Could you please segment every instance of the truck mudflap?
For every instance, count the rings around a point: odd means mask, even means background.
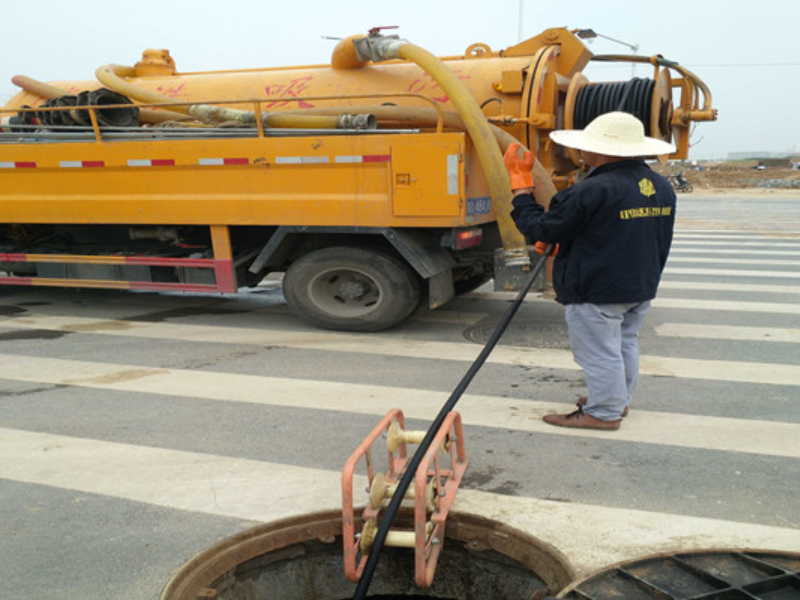
[[[325,226],[279,226],[248,268],[251,273],[259,273],[270,264],[274,264],[286,246],[287,236],[293,235],[334,234],[363,235],[379,235],[385,238],[392,246],[428,284],[428,303],[430,308],[435,308],[444,304],[454,297],[452,270],[456,263],[449,251],[440,245],[439,237],[420,230],[404,230],[393,228]]]

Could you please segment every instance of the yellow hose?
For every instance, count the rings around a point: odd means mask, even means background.
[[[97,69],[95,75],[101,83],[116,92],[143,103],[150,104],[172,103],[174,100],[157,92],[151,91],[124,80],[123,77],[135,75],[135,68],[118,65],[106,65]],[[231,121],[251,125],[255,123],[255,116],[254,112],[209,105],[198,104],[194,105],[175,106],[170,109],[199,119],[205,122],[224,122]],[[283,128],[334,129],[338,127],[340,122],[338,116],[304,115],[264,114],[264,121],[266,126]]]
[[[510,265],[529,265],[530,261],[525,238],[517,229],[510,215],[512,196],[509,179],[501,154],[489,124],[474,98],[453,72],[449,69],[436,57],[424,49],[404,41],[399,41],[393,50],[398,57],[415,63],[434,79],[450,98],[462,120],[465,128],[473,142],[488,185],[503,246],[505,262]]]

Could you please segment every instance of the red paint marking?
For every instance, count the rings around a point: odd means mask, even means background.
[[[99,167],[104,167],[106,162],[102,161],[81,161],[81,163],[82,167],[86,168]]]
[[[363,162],[367,163],[388,162],[390,161],[391,156],[387,154],[388,155],[363,155]]]
[[[151,160],[151,166],[175,166],[175,161],[172,159],[155,159]]]
[[[300,108],[313,108],[314,104],[304,100],[299,99],[301,94],[308,89],[310,82],[313,78],[313,74],[304,77],[293,79],[284,84],[274,84],[266,86],[264,89],[266,97],[294,98],[299,100],[295,103],[288,100],[276,100],[265,104],[265,108],[269,109],[283,106],[296,105]]]
[[[0,285],[32,285],[32,278],[12,277],[0,277]]]
[[[249,159],[247,158],[223,158],[223,165],[249,165]]]
[[[27,262],[27,255],[23,253],[0,253],[0,260],[4,261],[15,262]]]
[[[24,161],[22,162],[15,162],[14,164],[16,168],[34,168],[38,167],[36,162],[30,162]]]
[[[236,292],[237,288],[234,271],[233,262],[231,259],[218,259],[214,261],[214,270],[216,281],[216,287],[223,292]]]

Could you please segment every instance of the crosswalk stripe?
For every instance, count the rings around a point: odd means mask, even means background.
[[[715,300],[707,300],[688,298],[658,297],[652,301],[652,306],[658,308],[664,308],[700,310],[767,313],[772,314],[800,314],[800,304],[792,303],[748,302],[734,300],[729,301]]]
[[[762,265],[785,266],[795,266],[800,265],[800,261],[791,259],[755,259],[736,257],[725,258],[719,257],[684,257],[671,255],[668,261],[668,265],[674,263],[711,263],[745,265]]]
[[[28,358],[11,362],[8,355],[0,355],[0,379],[50,384],[231,402],[238,402],[382,416],[393,407],[401,407],[409,417],[431,420],[449,395],[445,392],[390,386],[321,381],[191,370],[150,368],[132,365],[48,358]],[[625,424],[611,439],[623,441],[796,458],[800,458],[800,424],[632,410]],[[560,405],[541,401],[468,394],[459,405],[465,424],[553,435],[609,439],[609,432],[577,429],[557,429],[542,422],[541,417],[549,412],[574,410],[574,405]]]
[[[763,240],[798,240],[800,236],[795,234],[771,235],[764,235],[764,232],[753,232],[737,234],[692,233],[677,231],[673,234],[675,239],[692,239],[715,240],[721,239],[734,240],[752,240],[756,239]]]
[[[795,278],[800,278],[800,272],[786,271],[751,270],[729,269],[698,269],[679,267],[668,267],[664,272],[670,274],[679,274],[713,276],[753,277],[786,278],[794,279]]]
[[[360,353],[415,358],[474,361],[480,347],[476,344],[422,340],[410,338],[401,333],[383,332],[379,334],[355,334],[312,331],[267,330],[248,327],[207,326],[184,323],[159,323],[50,316],[35,317],[31,316],[4,321],[12,327],[58,330],[156,339],[160,338],[198,342],[272,345],[293,348]],[[786,385],[800,385],[800,366],[769,363],[705,360],[648,355],[642,355],[640,372],[644,375],[667,376],[700,379]],[[527,365],[555,369],[578,370],[570,352],[566,350],[501,345],[494,350],[487,362],[495,364]]]
[[[759,312],[773,314],[800,314],[800,304],[792,302],[781,303],[759,302],[747,302],[735,300],[726,301],[720,300],[708,300],[689,298],[662,297],[655,298],[652,302],[652,306],[658,308],[670,308],[700,310],[744,312]],[[517,296],[512,292],[477,292],[470,295],[473,297],[477,297],[489,300],[511,300]],[[526,302],[542,302],[541,297],[535,297],[526,298]],[[661,287],[668,288],[670,282],[662,282]],[[694,289],[719,289],[719,288],[705,288],[693,288]],[[791,288],[796,294],[799,288]],[[744,290],[737,288],[738,292]]]
[[[168,508],[261,522],[340,507],[341,488],[338,471],[300,467],[256,460],[142,446],[10,429],[0,429],[0,478],[129,500]],[[677,539],[683,552],[711,547],[757,547],[791,551],[797,550],[798,529],[657,512],[498,494],[464,489],[458,492],[455,509],[502,522],[527,532],[564,553],[579,573],[589,572],[612,563],[640,557],[646,547],[648,553],[673,550]],[[356,480],[356,502],[365,502],[364,478]]]
[[[800,329],[719,325],[714,325],[687,323],[663,323],[654,327],[656,335],[670,337],[755,341],[800,343]]]
[[[693,290],[714,291],[749,292],[789,294],[800,294],[800,285],[779,285],[714,282],[686,281],[672,280],[663,278],[659,285],[659,289]]]
[[[689,249],[674,245],[670,251],[670,256],[677,254],[691,254],[714,255],[732,255],[741,256],[745,255],[749,256],[753,255],[762,256],[800,256],[800,250],[748,250],[744,252],[738,249],[720,249],[716,248],[710,249],[706,248],[700,249]]]
[[[784,241],[778,241],[774,242],[768,241],[723,241],[717,240],[711,241],[707,241],[699,239],[676,239],[672,244],[678,247],[687,247],[696,246],[700,247],[709,246],[727,246],[735,248],[745,247],[782,248],[788,250],[796,249],[800,247],[800,239],[795,243]]]

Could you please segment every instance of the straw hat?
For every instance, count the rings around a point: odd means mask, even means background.
[[[551,139],[557,143],[567,147],[610,156],[623,157],[649,156],[673,153],[676,149],[675,145],[661,140],[645,136],[643,123],[634,116],[628,113],[616,111],[598,116],[582,130],[557,130],[550,133]]]

